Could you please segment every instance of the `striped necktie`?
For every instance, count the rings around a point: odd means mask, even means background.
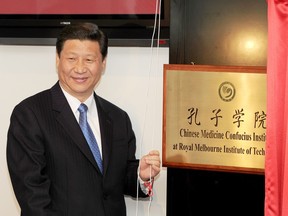
[[[79,124],[82,131],[90,148],[95,159],[101,172],[102,174],[103,172],[103,168],[101,156],[98,144],[97,143],[96,139],[88,123],[87,118],[87,112],[88,108],[85,104],[81,103],[78,109],[78,110],[80,113],[79,120]]]

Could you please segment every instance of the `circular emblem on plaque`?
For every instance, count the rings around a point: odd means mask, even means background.
[[[219,88],[218,92],[220,97],[223,101],[228,102],[232,100],[235,96],[236,92],[235,88],[233,84],[229,82],[223,82],[219,87]]]

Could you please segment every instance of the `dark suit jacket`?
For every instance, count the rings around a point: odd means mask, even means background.
[[[139,161],[135,159],[135,138],[128,115],[124,111],[107,101],[94,94],[98,110],[101,134],[104,171],[103,176],[100,172],[82,132],[58,83],[52,88],[37,94],[23,101],[15,107],[11,116],[11,121],[8,133],[7,152],[7,162],[14,191],[21,208],[22,216],[91,216],[115,216],[126,215],[126,210],[124,198],[124,194],[136,196],[137,192],[137,170]],[[145,196],[140,189],[139,197]]]

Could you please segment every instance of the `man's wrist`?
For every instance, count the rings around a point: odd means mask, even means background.
[[[146,195],[151,196],[153,195],[153,188],[154,178],[148,179],[150,180],[144,181],[139,175],[139,180],[140,186],[142,190]]]

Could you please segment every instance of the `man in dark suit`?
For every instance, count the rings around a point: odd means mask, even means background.
[[[56,59],[59,81],[50,89],[39,93],[26,99],[16,106],[12,112],[7,144],[7,161],[10,175],[15,194],[21,208],[21,216],[119,216],[126,215],[126,210],[124,198],[124,194],[134,196],[145,197],[149,195],[153,179],[160,171],[160,161],[159,152],[154,150],[141,158],[140,162],[135,157],[136,143],[130,120],[126,112],[95,94],[94,88],[100,79],[106,64],[108,38],[96,25],[89,23],[66,26],[58,38],[56,43],[57,55]],[[88,108],[87,115],[89,127],[96,139],[96,147],[100,156],[100,166],[96,161],[90,148],[90,142],[86,137],[86,132],[82,132],[81,119],[81,112],[78,107],[83,105]]]

